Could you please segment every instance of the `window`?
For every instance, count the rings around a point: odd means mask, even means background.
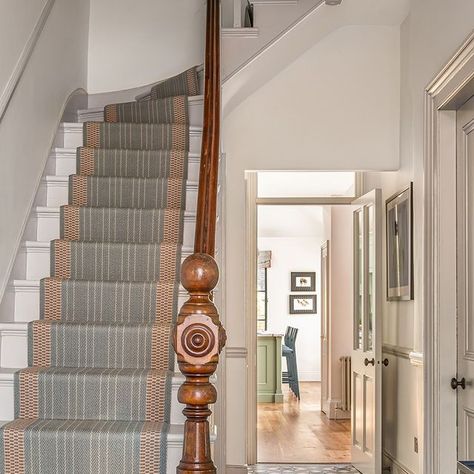
[[[267,287],[267,267],[259,267],[257,271],[257,331],[267,331],[267,312],[268,308]]]

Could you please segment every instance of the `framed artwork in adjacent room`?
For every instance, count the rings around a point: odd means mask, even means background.
[[[386,234],[387,270],[387,301],[398,301],[411,300],[414,298],[413,277],[413,186],[411,182],[409,187],[393,196],[386,201]]]
[[[316,272],[291,272],[291,292],[311,292],[315,291],[316,287]]]
[[[317,294],[310,294],[308,295],[289,295],[289,314],[317,314]]]

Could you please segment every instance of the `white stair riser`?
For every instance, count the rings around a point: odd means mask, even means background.
[[[13,328],[8,330],[0,330],[0,366],[3,368],[19,368],[28,366],[27,335],[27,330],[26,325],[21,325],[21,328],[17,329]]]
[[[42,242],[37,246],[35,242],[31,243],[28,242],[20,248],[16,260],[13,272],[13,278],[21,280],[40,280],[43,278],[50,276],[50,248],[49,243],[46,247]],[[189,251],[183,251],[182,260],[189,255]]]
[[[57,212],[50,212],[34,211],[28,222],[28,225],[24,235],[25,240],[32,241],[50,241],[59,238],[60,234],[60,219],[59,208]],[[195,225],[195,218],[185,218],[184,224],[183,241],[184,247],[192,246],[194,241]]]
[[[22,246],[19,250],[16,258],[12,276],[14,279],[35,280],[39,280],[50,275],[50,251],[49,247],[41,247],[31,248],[27,246]]]
[[[47,164],[45,173],[48,175],[63,176],[68,176],[76,173],[76,153],[75,149],[60,149],[53,149]],[[188,180],[193,181],[198,181],[199,177],[199,168],[200,166],[199,155],[191,155],[188,164]]]
[[[0,405],[0,419],[3,421],[9,421],[14,419],[14,386],[13,373],[7,381],[7,377],[3,376],[3,380],[0,380],[0,399],[2,402]],[[182,413],[184,406],[177,401],[177,394],[180,383],[173,383],[172,388],[171,401],[171,424],[184,424],[185,419]]]
[[[203,100],[197,100],[189,99],[189,118],[191,126],[201,127],[203,124],[203,113],[204,109],[203,104]],[[102,108],[92,108],[94,109],[80,110],[78,113],[78,122],[80,123],[88,121],[104,121],[104,112]]]
[[[7,287],[4,298],[0,307],[0,321],[29,322],[40,318],[40,298],[39,285],[35,287],[30,286],[16,285],[15,282]],[[178,309],[188,300],[186,295],[181,293],[178,298]]]
[[[68,148],[76,148],[83,145],[83,130],[81,124],[64,124],[60,126],[53,147]],[[201,153],[201,142],[202,134],[200,130],[190,130],[190,153]]]
[[[58,179],[53,179],[56,177],[46,177],[41,181],[36,198],[36,205],[38,206],[59,207],[68,203],[69,186],[68,181],[62,177],[58,177]],[[195,212],[197,205],[197,187],[194,186],[186,191],[186,211]]]
[[[182,445],[172,445],[168,444],[167,451],[167,473],[172,473],[176,472],[176,469],[180,463],[182,457],[183,449]]]

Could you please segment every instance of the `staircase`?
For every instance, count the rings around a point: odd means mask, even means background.
[[[225,82],[235,75],[250,62],[254,60],[257,56],[264,53],[274,42],[279,40],[285,33],[321,6],[330,2],[323,0],[253,0],[249,2],[253,5],[254,17],[254,27],[243,27],[244,12],[247,5],[247,0],[225,0],[223,4],[223,20],[224,26],[222,30],[223,46],[225,53],[223,57],[223,77]]]
[[[79,111],[78,123],[61,123],[42,179],[9,286],[0,308],[0,416],[2,426],[0,440],[0,472],[11,473],[79,472],[84,473],[170,473],[176,470],[183,448],[183,416],[176,395],[184,378],[175,372],[175,357],[171,345],[171,335],[178,311],[186,299],[186,293],[179,283],[180,262],[193,252],[202,132],[203,99],[199,90],[197,71],[193,68],[182,75],[159,84],[152,89],[150,100],[97,108]]]

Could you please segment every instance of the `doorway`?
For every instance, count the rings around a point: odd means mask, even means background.
[[[332,465],[320,464],[331,449],[331,445],[318,450],[317,443],[332,436],[317,436],[316,423],[310,421],[309,413],[318,415],[328,423],[345,421],[349,441],[351,462],[361,473],[381,473],[381,333],[381,215],[381,190],[374,190],[359,198],[361,186],[360,174],[345,172],[340,175],[346,179],[342,192],[339,185],[338,193],[327,192],[331,179],[340,185],[343,180],[338,181],[339,173],[317,172],[276,172],[254,173],[247,173],[247,250],[247,267],[250,271],[247,282],[247,301],[251,323],[247,325],[249,346],[249,359],[256,363],[249,366],[248,390],[249,409],[248,464],[254,465],[259,461],[299,463],[309,461],[318,469],[340,469],[337,456],[331,456]],[[265,282],[269,287],[272,250],[262,248],[257,235],[259,210],[265,206],[273,208],[273,219],[268,220],[274,226],[276,222],[293,231],[298,227],[276,207],[285,205],[296,209],[298,205],[309,212],[310,206],[338,214],[345,210],[344,230],[333,235],[342,235],[351,254],[336,250],[337,246],[327,242],[327,238],[319,236],[317,257],[303,259],[304,265],[313,264],[313,269],[297,270],[284,269],[284,282],[277,291],[280,303],[277,309],[272,311],[266,298],[257,305],[258,281]],[[331,393],[327,407],[323,409],[321,380],[311,380],[316,398],[308,412],[301,415],[302,380],[298,369],[300,356],[290,357],[299,351],[294,338],[299,332],[297,325],[288,325],[272,330],[269,321],[257,316],[258,308],[266,308],[268,315],[281,313],[281,308],[285,307],[290,321],[300,310],[307,315],[321,313],[321,260],[317,265],[317,273],[313,263],[324,254],[325,244],[329,249],[329,277],[338,283],[329,285],[329,294],[333,304],[326,305],[330,315],[327,332],[329,367],[327,388],[330,392],[339,387],[338,399]],[[258,458],[258,398],[268,412],[279,413],[277,417],[281,430],[267,421],[263,410],[262,436],[266,432],[281,435],[266,442],[272,459]],[[306,439],[298,439],[284,417],[287,412],[295,419],[307,421],[311,428]],[[337,369],[333,357],[341,347],[336,343],[332,344],[344,329],[348,330],[348,343],[344,348],[346,355],[337,354]],[[341,320],[337,325],[334,308],[351,293]],[[340,281],[345,276],[356,291],[330,292],[333,286],[340,290],[345,289]],[[267,272],[264,277],[257,274],[259,244],[261,261],[267,263]],[[322,344],[315,352],[313,343],[309,351],[319,355],[319,375],[324,356],[321,351]],[[308,460],[298,455],[298,449],[306,445],[311,456]],[[296,249],[278,253],[296,257],[289,262],[293,264],[302,245]],[[285,390],[290,402],[297,402],[297,409],[285,408]],[[308,196],[308,188],[329,194]],[[338,268],[343,268],[343,276],[334,280]],[[279,198],[279,182],[287,194]],[[341,392],[344,386],[350,392],[345,398]],[[342,469],[355,470],[350,464],[343,464]],[[334,265],[336,255],[343,261],[340,265]],[[349,368],[344,369],[343,360],[349,360]],[[321,320],[316,326],[322,335]],[[300,217],[297,222],[304,223],[308,220]],[[345,186],[352,174],[351,186]],[[257,333],[257,318],[259,323],[261,333]],[[338,441],[337,447],[348,446]],[[297,449],[287,440],[294,440]],[[310,335],[311,331],[304,330],[305,335]],[[319,289],[312,292],[314,284]],[[264,363],[258,362],[258,354]],[[315,224],[311,228],[314,235]]]
[[[327,206],[305,205],[262,205],[258,206],[257,332],[257,462],[262,463],[331,463],[351,463],[351,422],[350,365],[352,346],[352,307],[353,303],[352,250],[352,205]],[[338,290],[336,294],[331,294],[330,279]]]

